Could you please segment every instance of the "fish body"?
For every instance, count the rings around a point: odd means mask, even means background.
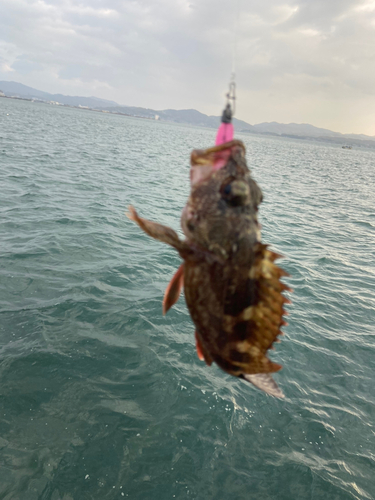
[[[196,340],[198,356],[210,365],[214,362],[227,373],[245,379],[270,394],[279,397],[284,395],[269,374],[281,370],[281,365],[271,362],[266,354],[276,340],[283,324],[284,304],[289,301],[281,293],[289,288],[279,280],[287,274],[274,263],[279,256],[261,243],[260,228],[257,217],[258,207],[262,200],[262,192],[250,173],[245,160],[245,148],[242,142],[236,140],[202,151],[193,151],[191,157],[191,193],[181,217],[181,226],[187,239],[181,240],[172,229],[139,217],[132,206],[130,216],[149,235],[174,247],[184,260],[168,287],[162,304],[164,313],[176,302],[183,286],[188,309],[196,328]]]

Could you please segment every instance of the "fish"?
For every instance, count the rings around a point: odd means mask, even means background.
[[[162,306],[164,315],[176,303],[183,289],[190,316],[195,326],[195,338],[198,357],[209,366],[214,362],[226,373],[245,380],[270,395],[280,398],[286,397],[271,375],[281,369],[281,365],[270,360],[267,354],[282,333],[281,328],[287,324],[283,318],[287,313],[284,306],[291,301],[283,295],[285,291],[293,291],[280,280],[289,275],[274,262],[282,257],[261,241],[261,229],[258,220],[258,208],[263,198],[261,189],[252,177],[246,162],[245,145],[239,140],[233,140],[204,150],[192,150],[190,175],[191,191],[181,216],[181,227],[186,239],[181,239],[175,231],[169,227],[140,217],[134,207],[130,206],[128,215],[147,235],[173,247],[179,254],[183,261],[166,289]]]

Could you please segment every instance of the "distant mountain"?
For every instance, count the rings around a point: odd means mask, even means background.
[[[220,116],[208,116],[194,109],[180,110],[167,109],[161,110],[130,106],[123,106],[113,101],[92,97],[67,96],[60,94],[52,94],[35,89],[16,82],[0,81],[0,88],[6,96],[15,96],[30,99],[38,99],[48,102],[56,102],[70,106],[82,106],[98,110],[145,118],[155,119],[156,115],[160,120],[171,122],[213,128],[219,127]],[[343,134],[307,124],[282,124],[274,122],[251,125],[244,121],[234,118],[233,122],[237,131],[242,132],[293,138],[298,139],[307,139],[344,144],[349,142],[358,146],[375,147],[375,137],[368,136],[361,134]]]
[[[253,131],[257,133],[265,133],[269,134],[295,136],[317,138],[330,137],[361,140],[375,140],[375,137],[362,134],[343,134],[326,129],[313,126],[309,124],[298,124],[294,123],[286,124],[282,124],[275,122],[271,122],[269,123],[262,123],[253,126]]]
[[[117,105],[116,107],[104,108],[105,110],[135,116],[146,118],[150,118],[154,119],[156,115],[161,120],[168,121],[176,123],[187,124],[205,127],[214,128],[218,127],[220,120],[220,116],[208,116],[194,109],[182,110],[174,110],[170,109],[164,110],[156,110],[147,108],[124,106]],[[254,130],[253,126],[241,120],[234,118],[233,122],[236,128],[239,129],[249,131]]]
[[[291,135],[300,135],[312,137],[320,137],[325,136],[338,137],[343,135],[341,133],[333,132],[327,129],[320,128],[307,124],[297,124],[293,123],[287,124],[282,124],[275,122],[265,123],[258,124],[254,126],[255,131],[259,133],[272,133],[278,135],[288,134]]]
[[[361,134],[343,134],[307,124],[282,124],[275,122],[251,125],[244,121],[234,118],[233,122],[237,131],[242,132],[285,137],[301,139],[312,139],[329,142],[334,142],[342,144],[352,141],[353,144],[370,146],[363,141],[370,142],[370,145],[375,146],[375,137],[368,136]],[[154,119],[157,115],[160,120],[184,124],[213,128],[218,127],[220,120],[220,116],[208,116],[194,109],[184,110],[156,110],[148,108],[122,106],[118,106],[104,109],[108,111],[134,116]]]
[[[96,109],[104,107],[119,106],[116,102],[94,97],[89,97],[67,96],[60,94],[52,94],[38,90],[16,82],[0,81],[0,90],[2,90],[6,96],[15,96],[30,99],[40,99],[46,101],[53,101],[72,106],[85,106]]]

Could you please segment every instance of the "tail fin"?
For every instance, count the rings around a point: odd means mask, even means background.
[[[258,388],[262,390],[268,394],[274,396],[278,398],[285,398],[285,396],[272,377],[269,373],[260,373],[258,374],[244,374],[240,377],[251,383]]]

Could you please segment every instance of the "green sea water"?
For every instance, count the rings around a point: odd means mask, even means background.
[[[269,397],[253,387],[199,361],[195,353],[194,330],[183,299],[163,318],[161,308],[163,293],[180,260],[174,250],[147,237],[124,213],[132,203],[141,215],[178,229],[180,214],[189,193],[189,151],[213,145],[215,131],[0,98],[0,500],[204,499],[211,500],[375,500],[375,195],[375,153],[369,150],[344,150],[337,146],[237,134],[245,142],[249,167],[265,195],[260,210],[263,240],[286,257],[281,264],[291,275],[286,283],[294,289],[285,335],[270,357],[285,367],[274,377],[287,396],[284,401]]]

